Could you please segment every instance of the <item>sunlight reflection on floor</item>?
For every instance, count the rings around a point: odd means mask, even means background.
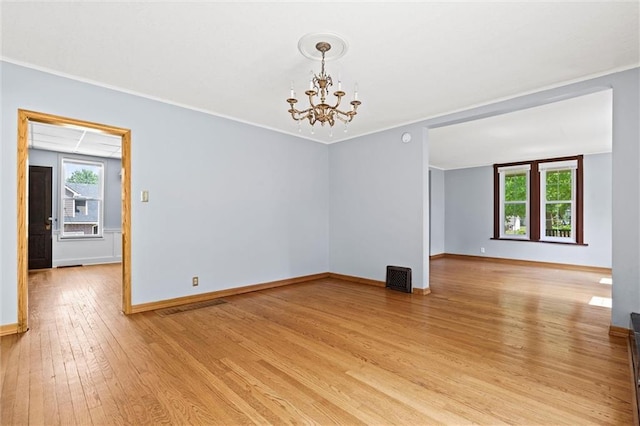
[[[610,308],[612,307],[612,299],[610,298],[593,296],[589,302],[589,305],[605,307]]]

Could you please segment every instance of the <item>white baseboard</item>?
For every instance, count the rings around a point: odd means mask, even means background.
[[[53,267],[62,267],[70,266],[89,265],[106,264],[115,263],[121,263],[122,261],[121,255],[117,257],[108,257],[82,258],[65,260],[61,260],[53,263]]]

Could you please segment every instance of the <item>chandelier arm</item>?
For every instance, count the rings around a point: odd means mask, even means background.
[[[308,109],[312,109],[316,108],[316,104],[314,102],[313,97],[317,94],[314,90],[313,93],[308,93],[312,91],[309,91],[305,92],[308,94],[310,106],[312,106]]]
[[[298,118],[299,117],[292,116],[292,117],[294,120],[299,122],[300,121],[304,121],[304,120],[309,118],[310,115],[304,115],[306,116],[302,116]]]
[[[309,108],[301,111],[296,109],[292,107],[288,111],[291,115],[294,120],[299,121],[309,118],[312,112],[312,108]]]
[[[291,107],[288,112],[292,113],[301,114],[305,114],[312,110],[314,108],[308,108],[303,110],[299,110],[293,107]]]
[[[344,92],[343,92],[337,91],[339,92],[335,92],[334,94],[337,98],[335,105],[330,108],[337,111],[338,111],[337,107],[338,108],[341,102],[343,95],[344,97]]]
[[[357,116],[357,113],[355,109],[351,111],[346,112],[338,109],[334,109],[338,116],[344,116],[349,118],[348,122],[349,121],[351,121],[356,114]]]
[[[354,115],[349,115],[345,116],[346,118],[341,117],[343,116],[337,115],[336,116],[337,118],[344,123],[348,123],[352,121],[354,117]]]

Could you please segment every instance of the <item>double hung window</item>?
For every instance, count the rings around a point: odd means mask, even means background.
[[[506,166],[498,168],[500,183],[501,202],[500,205],[500,216],[501,228],[500,237],[504,237],[524,239],[529,239],[529,228],[528,224],[530,213],[530,175],[531,167],[527,163],[526,165],[520,165]]]
[[[564,243],[583,244],[583,200],[582,156],[577,156],[494,165],[494,239],[512,239]]]
[[[61,211],[62,222],[60,228],[60,238],[75,238],[98,237],[103,235],[103,204],[104,182],[104,164],[101,162],[87,161],[68,158],[62,158]]]
[[[539,163],[541,204],[540,219],[540,240],[545,241],[568,242],[576,242],[576,178],[577,160]]]

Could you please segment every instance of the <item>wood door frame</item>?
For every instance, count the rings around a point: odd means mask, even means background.
[[[28,133],[29,121],[62,126],[76,126],[94,129],[107,134],[121,137],[122,165],[122,179],[121,184],[122,200],[122,311],[126,314],[131,314],[131,177],[131,163],[130,158],[131,146],[131,131],[128,129],[27,110],[19,109],[18,114],[17,168],[18,172],[17,181],[17,224],[18,250],[17,275],[18,315],[17,329],[18,333],[26,332],[28,328],[28,254],[27,213]]]

